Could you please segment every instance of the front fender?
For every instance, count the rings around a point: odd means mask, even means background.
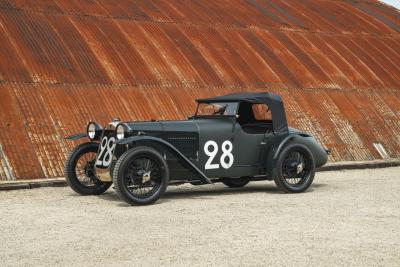
[[[315,160],[315,164],[317,168],[323,166],[327,161],[329,152],[323,148],[315,139],[315,138],[309,135],[301,133],[292,133],[285,137],[281,137],[272,141],[268,149],[269,152],[267,158],[266,163],[266,167],[267,171],[269,171],[272,176],[276,174],[276,164],[278,160],[280,154],[284,147],[289,143],[294,142],[302,144],[309,148]]]
[[[78,133],[67,137],[65,137],[65,139],[72,140],[77,140],[88,136],[87,135],[86,133]]]
[[[197,173],[198,173],[203,181],[210,184],[212,183],[206,175],[196,166],[182,153],[174,146],[168,142],[160,138],[155,137],[151,136],[134,136],[126,138],[116,141],[117,145],[124,145],[140,141],[151,141],[156,142],[160,144],[168,149],[185,162]]]

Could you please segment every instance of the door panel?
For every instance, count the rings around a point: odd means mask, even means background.
[[[207,119],[196,120],[199,130],[199,158],[197,165],[209,178],[228,177],[232,174],[231,168],[232,169],[235,163],[234,155],[235,151],[233,144],[234,118],[228,117],[229,118]]]
[[[196,163],[199,168],[210,178],[227,177],[253,176],[258,174],[259,167],[260,155],[263,151],[264,147],[263,142],[266,134],[250,134],[243,131],[239,123],[235,123],[235,118],[226,118],[222,119],[196,120],[199,130],[199,159]]]
[[[233,144],[236,150],[235,157],[235,168],[241,173],[245,176],[253,176],[257,174],[258,170],[261,150],[264,145],[262,144],[265,137],[265,133],[254,134],[250,134],[243,131],[240,124],[236,122],[235,126],[235,130],[233,140]]]

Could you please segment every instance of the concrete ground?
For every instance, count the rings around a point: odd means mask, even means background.
[[[120,201],[114,190],[110,190],[101,196],[80,197],[67,187],[8,191],[0,191],[0,266],[20,265],[93,266],[191,266],[195,265],[234,266],[288,265],[295,266],[317,265],[322,266],[340,265],[345,266],[400,266],[400,166],[382,169],[353,170],[317,173],[313,186],[308,192],[301,194],[281,194],[272,182],[255,182],[241,189],[229,189],[221,185],[193,186],[187,185],[169,188],[165,196],[154,205],[131,207]]]

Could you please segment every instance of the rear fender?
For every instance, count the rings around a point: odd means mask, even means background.
[[[164,147],[169,151],[174,154],[177,158],[181,159],[188,164],[190,168],[200,175],[200,176],[203,181],[203,182],[211,184],[212,183],[206,175],[196,166],[183,154],[174,146],[168,142],[160,138],[155,137],[151,136],[133,136],[117,141],[117,145],[125,145],[130,144],[135,142],[146,141],[151,141],[163,146]]]
[[[278,139],[272,142],[268,149],[268,153],[266,163],[266,167],[267,173],[273,177],[276,175],[276,165],[280,154],[284,147],[288,144],[294,142],[302,144],[309,148],[315,160],[316,167],[320,167],[326,163],[327,161],[328,152],[316,141],[314,137],[303,133],[294,133],[290,134],[279,141]]]

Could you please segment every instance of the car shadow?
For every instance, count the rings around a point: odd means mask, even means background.
[[[153,204],[154,205],[165,203],[175,199],[211,199],[219,195],[234,195],[254,193],[282,194],[282,192],[278,188],[273,185],[259,184],[252,185],[248,185],[242,188],[236,188],[222,187],[217,185],[213,186],[195,186],[185,187],[179,188],[179,186],[170,186],[167,191],[162,197],[162,198]],[[98,196],[98,197],[104,200],[117,202],[121,203],[117,206],[131,206],[124,202],[118,196],[114,191],[110,191]]]
[[[250,184],[246,186],[241,188],[237,188],[221,187],[220,185],[208,186],[195,186],[185,187],[179,188],[179,186],[170,186],[160,200],[159,200],[151,205],[157,205],[165,203],[175,199],[211,199],[219,195],[235,195],[256,193],[277,194],[285,194],[280,190],[273,184],[267,184],[263,183],[261,184]],[[114,190],[112,190],[98,196],[100,198],[104,200],[109,201],[119,202],[118,206],[125,207],[133,207],[120,199]],[[326,184],[314,183],[305,193],[310,193],[314,191],[314,189],[326,187]]]
[[[124,201],[120,199],[114,190],[112,190],[108,189],[110,190],[98,196],[100,198],[104,200],[111,201],[119,202],[123,202]]]
[[[314,188],[322,188],[327,186],[327,184],[315,183],[313,183],[309,189],[306,191],[310,191]]]
[[[163,199],[177,199],[188,198],[205,199],[209,199],[214,196],[221,195],[235,195],[253,193],[261,193],[259,192],[266,193],[277,194],[282,193],[276,187],[263,184],[262,185],[258,184],[259,185],[248,185],[244,187],[240,188],[232,188],[226,187],[224,188],[219,186],[211,187],[195,188],[197,187],[180,189],[179,188],[167,191],[163,197]]]

